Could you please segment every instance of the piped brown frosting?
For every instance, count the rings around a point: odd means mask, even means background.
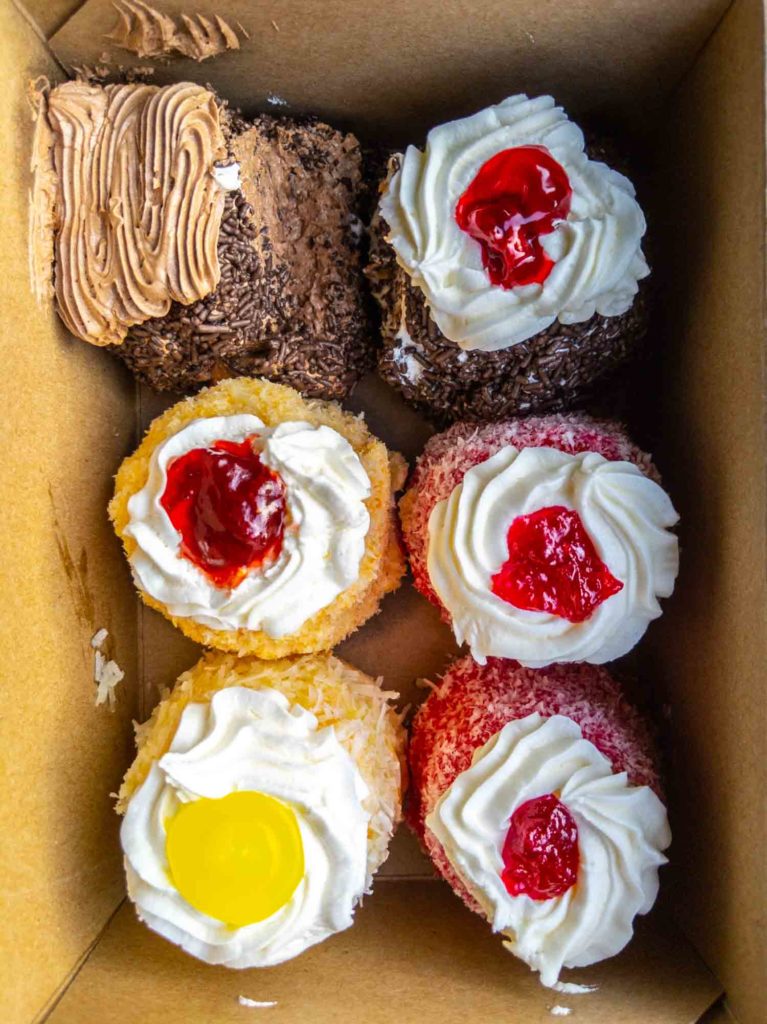
[[[213,175],[214,163],[227,155],[215,97],[206,89],[187,82],[162,88],[143,84],[95,86],[75,81],[56,87],[49,95],[47,117],[53,136],[52,159],[58,182],[55,251],[55,295],[60,315],[73,334],[96,345],[121,344],[130,326],[167,314],[172,301],[190,304],[216,289],[220,274],[217,250],[225,193]]]
[[[140,379],[156,389],[183,392],[232,375],[262,376],[292,386],[307,396],[338,400],[344,398],[371,363],[375,344],[362,288],[359,217],[365,193],[360,146],[354,137],[313,119],[276,118],[260,114],[249,124],[235,117],[228,139],[230,153],[240,166],[242,190],[228,193],[218,248],[222,279],[215,293],[185,308],[174,303],[168,316],[131,328],[123,344],[115,350]]]
[[[30,163],[31,181],[28,227],[29,261],[30,281],[33,293],[39,305],[49,301],[53,297],[52,274],[58,182],[54,171],[52,158],[53,138],[46,112],[50,84],[47,79],[42,77],[30,83],[28,93],[35,123]]]
[[[139,57],[159,57],[176,53],[201,62],[233,49],[240,49],[240,43],[237,31],[219,14],[209,17],[200,14],[180,15],[180,24],[170,16],[157,10],[142,0],[113,0],[118,14],[118,22],[106,38],[121,48],[135,53]]]

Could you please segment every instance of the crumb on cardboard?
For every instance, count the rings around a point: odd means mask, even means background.
[[[72,76],[77,80],[92,85],[100,85],[105,84],[111,73],[111,69],[108,65],[101,63],[97,63],[92,65],[84,64],[74,64],[70,65],[70,69]]]
[[[240,995],[237,1000],[241,1006],[252,1008],[272,1008],[277,1006],[277,1001],[258,1001],[242,995]]]
[[[116,698],[115,689],[124,677],[124,672],[113,659],[108,659],[102,648],[109,636],[107,628],[101,628],[91,637],[91,645],[94,650],[94,680],[97,685],[97,690],[95,702],[96,706],[107,705],[112,712],[116,705]]]

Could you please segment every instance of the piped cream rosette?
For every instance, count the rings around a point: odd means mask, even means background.
[[[554,448],[506,446],[485,461],[469,469],[447,499],[437,502],[429,519],[428,572],[434,590],[449,613],[457,640],[468,644],[475,659],[483,663],[488,656],[512,658],[529,667],[540,667],[556,662],[584,661],[600,665],[628,653],[661,611],[659,599],[671,595],[678,570],[678,540],[672,529],[679,518],[666,491],[631,462],[609,461],[595,451],[573,455]],[[615,592],[600,601],[590,614],[576,622],[555,612],[518,607],[493,590],[493,580],[510,557],[508,536],[511,525],[545,510],[562,509],[578,517],[596,554],[615,579]]]
[[[444,336],[464,350],[496,351],[527,341],[558,320],[564,324],[582,323],[597,314],[611,318],[629,310],[638,290],[638,282],[650,273],[640,245],[647,225],[631,182],[623,175],[586,155],[584,135],[549,95],[531,98],[521,93],[467,117],[440,125],[430,131],[423,151],[411,145],[400,155],[383,191],[379,209],[389,230],[386,238],[395,251],[397,261],[423,293],[431,316]],[[519,147],[541,147],[565,174],[572,192],[568,214],[540,239],[553,268],[544,281],[516,287],[499,287],[490,280],[478,243],[457,224],[456,205],[484,166],[496,156]]]
[[[376,682],[333,656],[314,656],[269,662],[210,653],[180,678],[174,690],[138,733],[139,752],[121,788],[118,808],[124,815],[121,835],[129,894],[141,919],[155,931],[206,962],[238,968],[274,965],[352,925],[354,910],[388,852],[388,845],[402,812],[404,735],[399,719]]]
[[[405,567],[396,529],[393,499],[404,478],[404,461],[369,433],[364,421],[332,403],[305,400],[294,390],[260,380],[228,380],[176,405],[154,421],[136,452],[121,465],[109,511],[144,602],[169,617],[186,635],[207,646],[269,658],[330,649],[377,611],[382,597],[398,586]],[[255,548],[254,540],[263,539],[261,560],[249,562],[243,553]],[[202,468],[194,460],[208,459]]]

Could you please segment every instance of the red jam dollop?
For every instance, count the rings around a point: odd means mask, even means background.
[[[167,483],[160,502],[181,536],[180,552],[205,573],[217,587],[235,588],[250,571],[276,559],[281,551],[286,517],[286,487],[280,476],[264,465],[253,445],[253,437],[240,442],[220,440],[205,448],[193,449],[173,460],[167,469]]]
[[[507,533],[508,559],[491,579],[491,589],[494,594],[517,608],[554,614],[574,623],[585,621],[602,602],[623,589],[623,583],[614,577],[600,558],[577,511],[561,506],[552,506],[515,518]]]
[[[541,245],[541,236],[550,233],[569,214],[572,191],[566,172],[545,147],[537,146],[520,146],[501,151],[484,163],[457,203],[455,215],[458,226],[481,244],[484,266],[492,283],[506,289],[545,281],[555,264]]]
[[[512,896],[525,895],[535,900],[547,900],[564,895],[577,881],[579,863],[578,830],[575,820],[562,802],[553,793],[527,801],[519,806],[512,815],[502,853],[504,867],[501,876],[507,890]]]

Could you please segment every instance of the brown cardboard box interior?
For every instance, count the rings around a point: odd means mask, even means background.
[[[0,4],[0,47],[3,51],[2,136],[4,143],[0,261],[3,320],[2,345],[4,364],[0,393],[5,450],[0,465],[4,512],[0,526],[1,575],[7,593],[0,616],[4,705],[0,725],[3,803],[1,833],[3,996],[3,1020],[29,1020],[58,987],[96,936],[124,892],[110,798],[132,746],[130,718],[138,712],[136,688],[125,689],[119,714],[113,716],[94,706],[91,636],[102,625],[112,632],[114,655],[135,681],[138,657],[135,603],[129,592],[130,578],[114,545],[104,511],[115,463],[135,444],[134,391],[119,368],[66,336],[52,311],[35,309],[29,286],[26,242],[31,122],[25,94],[28,77],[57,71],[36,35],[9,4]]]
[[[686,931],[727,988],[736,1014],[746,1024],[762,1021],[764,872],[763,768],[766,730],[758,667],[764,664],[763,212],[764,176],[762,4],[738,0],[705,43],[727,6],[724,0],[573,2],[566,4],[390,2],[379,15],[363,2],[292,0],[261,5],[231,0],[214,6],[250,32],[241,50],[200,66],[184,60],[157,66],[159,79],[196,78],[252,110],[274,92],[301,108],[359,127],[370,137],[418,140],[424,126],[520,90],[551,91],[579,115],[631,126],[656,180],[655,235],[665,247],[656,257],[657,278],[666,283],[658,345],[664,356],[650,393],[661,466],[683,514],[684,565],[680,586],[648,648],[644,668],[673,707],[675,868],[664,880]],[[8,694],[0,739],[6,798],[0,811],[5,928],[0,936],[3,1019],[27,1023],[51,1008],[53,1022],[235,1021],[255,1011],[239,1006],[238,995],[279,1002],[272,1013],[289,1024],[303,1020],[544,1021],[555,1003],[571,1007],[576,1021],[693,1022],[720,991],[687,941],[663,913],[653,913],[623,956],[583,973],[600,991],[580,998],[546,992],[439,883],[423,879],[425,863],[404,830],[355,927],[289,965],[263,972],[228,972],[199,965],[137,925],[123,895],[116,826],[109,797],[130,757],[130,720],[144,715],[198,651],[157,616],[137,609],[129,578],[104,513],[111,475],[143,425],[165,404],[144,390],[136,397],[126,374],[105,354],[69,340],[51,312],[33,307],[26,276],[26,218],[30,123],[24,92],[28,77],[58,72],[34,31],[7,2],[0,10],[0,38],[14,72],[2,97],[5,137],[15,140],[2,201],[5,367],[0,400],[8,444],[2,464],[4,507],[0,538],[9,593],[0,617],[3,680]],[[404,587],[373,622],[343,646],[342,654],[411,700],[419,699],[412,680],[439,670],[451,652],[450,638],[418,595]],[[138,63],[103,40],[116,16],[107,0],[88,0],[52,39],[53,52],[64,65],[95,63],[109,50],[114,63]],[[372,428],[412,458],[428,433],[426,426],[380,385],[368,379],[349,404],[367,411]],[[93,705],[90,636],[101,626],[109,628],[126,678],[115,715]]]
[[[764,917],[767,906],[767,817],[764,791],[767,736],[765,697],[765,518],[764,327],[764,137],[763,12],[761,3],[734,4],[669,109],[663,173],[676,183],[658,212],[658,221],[669,234],[669,265],[678,268],[660,299],[666,333],[657,407],[665,476],[683,519],[680,535],[684,565],[670,617],[650,634],[648,675],[665,690],[672,708],[674,755],[669,772],[677,818],[673,891],[683,926],[726,986],[736,1017],[745,1021],[767,1021],[764,997],[767,981]],[[679,198],[688,195],[698,213],[679,217]],[[674,297],[682,267],[686,274],[684,303]]]
[[[24,5],[24,10],[30,16],[43,36],[50,38],[82,4],[84,0],[27,0]]]
[[[717,996],[718,986],[689,954],[687,944],[671,924],[643,920],[628,952],[579,976],[579,981],[599,984],[599,991],[574,997],[543,989],[525,966],[511,959],[479,918],[469,914],[438,882],[384,881],[359,911],[354,928],[307,952],[298,962],[263,971],[234,972],[223,968],[202,969],[180,951],[147,931],[124,904],[79,975],[50,1015],[48,1024],[197,1024],[239,1024],[260,1011],[241,1007],[239,997],[278,1003],[267,1015],[267,1020],[323,1024],[414,1022],[514,1024],[541,1024],[553,1021],[550,1009],[558,1005],[573,1008],[572,1020],[595,1024],[695,1022],[707,1004]]]

